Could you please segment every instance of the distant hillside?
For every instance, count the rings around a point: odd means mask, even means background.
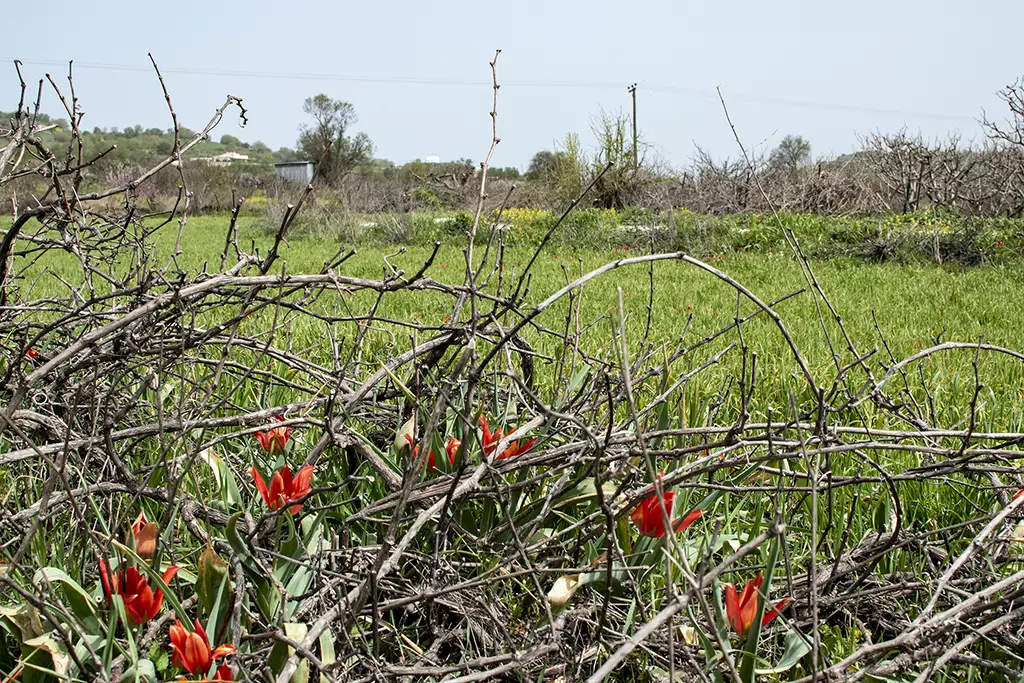
[[[103,166],[147,166],[168,155],[173,148],[174,138],[173,131],[136,125],[125,129],[95,127],[89,130],[83,130],[84,151],[86,158],[91,158],[115,146],[114,150],[103,157]],[[221,135],[218,141],[203,141],[189,151],[190,158],[217,156],[230,151],[250,157],[247,162],[232,162],[232,167],[253,172],[269,171],[275,162],[295,160],[298,156],[294,150],[285,147],[274,152],[260,140],[249,144],[232,135]],[[36,122],[41,126],[55,125],[55,128],[40,135],[51,149],[64,149],[70,140],[69,120],[40,114]],[[10,112],[0,112],[0,136],[7,129],[14,114]],[[182,127],[180,134],[182,141],[190,138],[195,132]]]

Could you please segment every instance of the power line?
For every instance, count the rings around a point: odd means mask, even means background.
[[[355,76],[339,74],[307,72],[270,72],[238,70],[161,67],[162,73],[197,76],[236,77],[257,79],[327,81],[376,84],[413,85],[438,85],[468,87],[490,86],[490,81],[479,79],[450,79],[380,76]],[[846,104],[821,102],[735,93],[728,93],[727,100],[762,105],[892,116],[955,122],[977,122],[975,117],[962,115],[940,114]],[[505,80],[501,85],[534,88],[620,89],[623,85],[619,82],[603,81]],[[643,83],[646,92],[717,99],[718,95],[714,90],[659,84]],[[130,72],[152,72],[152,66],[75,61],[74,68]],[[69,63],[55,60],[21,60],[25,65],[65,67]],[[0,61],[14,62],[12,58],[0,58]]]

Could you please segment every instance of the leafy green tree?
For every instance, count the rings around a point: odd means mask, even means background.
[[[810,143],[800,136],[786,135],[772,152],[769,157],[769,164],[774,168],[789,172],[793,172],[810,161],[811,149]]]
[[[305,99],[302,110],[313,119],[312,125],[301,125],[298,147],[307,158],[317,163],[319,176],[329,182],[338,182],[355,168],[371,160],[374,149],[373,143],[365,133],[350,136],[349,131],[358,119],[351,103],[331,99],[324,93]]]
[[[558,155],[554,152],[547,150],[541,150],[533,155],[527,171],[525,175],[526,179],[535,181],[546,180],[550,179],[556,173],[558,161]]]

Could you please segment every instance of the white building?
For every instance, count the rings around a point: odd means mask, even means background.
[[[235,162],[248,161],[250,157],[233,151],[229,151],[218,155],[208,158],[209,163],[216,164],[229,164]]]

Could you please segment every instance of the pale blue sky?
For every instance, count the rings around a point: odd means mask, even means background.
[[[628,84],[638,82],[640,129],[659,154],[677,167],[691,160],[695,141],[720,157],[737,153],[713,89],[721,86],[741,136],[747,144],[772,146],[787,133],[804,135],[817,155],[851,152],[860,134],[903,127],[932,137],[957,128],[968,137],[982,137],[977,121],[982,109],[1002,114],[994,93],[1024,71],[1019,55],[1019,27],[1024,24],[1024,3],[1017,0],[864,0],[844,3],[802,0],[762,0],[651,2],[391,2],[230,2],[183,0],[174,3],[48,1],[20,4],[15,12],[26,28],[7,27],[0,54],[0,109],[14,109],[17,95],[12,59],[20,58],[29,79],[66,73],[66,59],[76,59],[76,85],[86,115],[84,126],[170,126],[166,108],[145,54],[151,50],[163,69],[182,125],[199,128],[228,93],[244,98],[252,123],[242,131],[232,116],[216,132],[277,146],[294,145],[303,97],[320,92],[354,103],[360,119],[357,128],[372,136],[379,156],[399,162],[426,156],[483,158],[489,142],[489,62],[495,48],[504,50],[499,61],[499,147],[493,163],[525,167],[533,153],[572,131],[589,143],[591,117],[602,109],[629,111]],[[60,114],[55,97],[46,95],[45,112]]]

